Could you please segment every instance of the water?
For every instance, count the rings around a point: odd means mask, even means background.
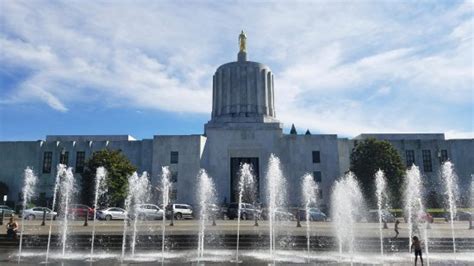
[[[163,265],[164,263],[165,240],[165,236],[166,210],[167,205],[168,207],[169,201],[169,195],[171,187],[170,177],[171,175],[169,169],[169,167],[165,166],[166,167],[162,167],[161,184],[161,188],[162,200],[163,208],[162,229],[162,259],[161,261]]]
[[[426,258],[429,265],[429,251],[428,242],[427,221],[423,218],[426,214],[424,210],[422,194],[422,181],[419,169],[417,166],[413,165],[410,169],[407,170],[404,190],[405,204],[405,210],[407,217],[409,233],[409,250],[411,253],[412,238],[416,233],[419,237],[423,234]],[[423,231],[420,230],[420,222],[424,221],[426,223],[421,225]]]
[[[270,254],[273,257],[275,250],[275,239],[276,235],[275,212],[278,208],[285,206],[286,200],[286,180],[283,174],[280,165],[280,159],[273,154],[271,154],[269,159],[266,180],[268,215],[269,224]]]
[[[106,181],[105,179],[107,175],[107,170],[103,167],[98,167],[96,171],[95,186],[94,204],[93,225],[92,235],[91,240],[91,244],[90,259],[92,262],[94,251],[94,245],[96,226],[96,212],[98,208],[98,202],[99,198],[107,192]]]
[[[376,193],[378,212],[379,227],[380,247],[380,252],[382,256],[383,254],[383,239],[382,214],[382,210],[384,199],[385,197],[386,199],[386,182],[383,171],[379,169],[376,173],[375,177],[376,185]]]
[[[200,214],[198,244],[197,252],[198,254],[198,263],[203,259],[205,248],[205,231],[206,227],[205,225],[205,221],[209,220],[211,214],[210,211],[210,206],[215,203],[216,198],[215,195],[215,186],[213,181],[211,177],[209,177],[204,169],[201,169],[197,177],[197,201],[199,205],[199,210]]]
[[[18,259],[18,263],[20,263],[21,255],[22,251],[22,247],[24,228],[24,223],[25,217],[24,212],[27,206],[27,205],[34,193],[34,190],[38,179],[31,168],[27,167],[24,171],[24,183],[22,192],[23,196],[23,212],[20,233],[20,239],[19,246]]]
[[[124,219],[123,233],[122,250],[122,261],[125,255],[126,242],[127,232],[127,226],[129,222],[130,216],[133,217],[133,226],[131,248],[132,258],[135,254],[135,250],[137,234],[138,210],[138,204],[142,204],[149,199],[150,191],[150,185],[148,176],[147,172],[143,172],[140,176],[135,172],[128,178],[128,192],[127,196],[125,200],[125,208],[126,212],[129,217],[126,219]]]
[[[72,199],[72,195],[74,191],[74,178],[71,167],[66,169],[65,173],[62,177],[60,188],[61,202],[62,211],[63,215],[62,226],[62,233],[61,237],[62,241],[62,255],[64,256],[65,254],[67,241],[68,231],[69,207],[69,205]]]
[[[60,186],[60,181],[62,176],[65,176],[66,172],[66,166],[60,163],[57,167],[57,172],[55,180],[55,184],[54,188],[53,193],[52,211],[54,211],[56,206],[56,201],[58,190]],[[53,220],[53,215],[51,215],[50,222],[48,237],[47,246],[46,257],[45,262],[47,265],[49,257],[51,240],[51,236]]]
[[[236,253],[236,257],[235,261],[239,263],[239,255],[240,233],[241,208],[241,207],[244,194],[248,194],[246,196],[247,202],[255,202],[255,197],[254,184],[255,182],[251,165],[244,163],[241,167],[239,171],[239,196],[238,201],[237,234]]]
[[[345,176],[335,182],[331,199],[333,222],[333,226],[338,239],[339,249],[339,254],[342,256],[344,244],[347,246],[350,256],[354,257],[355,246],[354,243],[355,238],[354,233],[354,226],[357,219],[361,216],[361,212],[364,206],[364,202],[360,187],[353,172],[348,172]]]
[[[317,207],[317,196],[319,188],[312,175],[310,174],[305,174],[302,179],[301,187],[303,198],[303,204],[305,207],[306,229],[307,247],[308,263],[310,259],[309,257],[310,253],[310,230],[311,232],[310,223],[310,215],[309,211],[311,207]],[[299,213],[296,214],[299,215]]]
[[[447,198],[448,207],[449,207],[451,229],[453,245],[453,252],[456,253],[455,237],[454,232],[454,218],[457,212],[458,188],[457,177],[454,171],[454,165],[448,161],[443,163],[441,173],[442,171],[442,179],[445,186],[445,194]]]

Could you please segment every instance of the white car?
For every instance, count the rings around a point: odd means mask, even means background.
[[[170,217],[171,217],[171,207],[172,209],[174,214],[174,218],[178,220],[180,220],[184,218],[188,218],[192,219],[193,217],[193,210],[191,205],[185,204],[172,204],[168,206],[167,211],[167,216]]]
[[[149,219],[162,219],[164,214],[164,212],[161,208],[156,205],[152,204],[138,204],[136,207],[136,214],[138,218],[138,219],[142,220]],[[133,215],[130,217],[133,218]]]
[[[96,211],[96,218],[100,220],[108,220],[106,221],[115,220],[122,220],[127,218],[127,214],[126,210],[123,209],[118,207],[112,207],[108,208],[99,210]]]
[[[22,212],[21,217],[25,217],[23,218],[29,220],[39,219],[43,219],[44,212],[46,209],[46,219],[51,219],[56,220],[57,214],[57,213],[46,207],[32,207],[34,208],[27,209]]]

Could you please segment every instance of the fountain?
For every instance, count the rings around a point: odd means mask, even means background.
[[[62,242],[62,254],[64,257],[66,248],[68,232],[69,206],[72,198],[72,194],[74,190],[74,178],[71,167],[66,169],[65,174],[62,178],[60,188],[61,202],[61,206],[63,215],[62,228],[62,234],[61,238]]]
[[[338,240],[340,256],[342,255],[343,247],[343,243],[347,243],[350,255],[352,260],[354,254],[354,242],[355,238],[354,233],[354,226],[357,219],[361,214],[361,210],[364,206],[364,202],[359,184],[358,183],[355,176],[352,172],[348,172],[344,177],[336,181],[334,185],[331,201],[333,220],[333,225]]]
[[[209,177],[204,169],[201,169],[197,177],[198,181],[197,183],[198,187],[197,194],[197,201],[199,205],[200,210],[199,211],[200,214],[199,223],[198,250],[197,248],[198,258],[198,263],[203,259],[205,247],[204,248],[205,232],[205,221],[209,219],[210,215],[210,211],[209,207],[214,204],[216,199],[214,182],[211,177]]]
[[[239,263],[239,255],[240,233],[241,207],[244,194],[246,191],[248,195],[249,194],[247,198],[253,198],[252,202],[256,201],[255,200],[254,183],[255,181],[252,172],[253,171],[251,165],[245,163],[241,165],[239,173],[239,188],[238,203],[237,226],[237,234],[236,253],[236,257],[235,262]]]
[[[52,210],[53,212],[56,206],[56,201],[58,190],[60,186],[60,183],[61,177],[65,176],[66,172],[66,166],[60,163],[57,167],[57,172],[55,180],[55,184],[53,192],[53,195]],[[45,263],[47,264],[48,262],[50,249],[51,239],[51,235],[53,220],[53,216],[51,216],[50,221],[48,237],[47,246],[46,256]]]
[[[37,182],[37,176],[36,176],[31,168],[27,167],[24,171],[24,184],[22,192],[23,198],[23,204],[22,208],[23,210],[23,214],[25,210],[27,205],[34,193],[35,186]],[[22,219],[20,233],[19,251],[18,254],[18,263],[20,263],[21,255],[22,251],[22,247],[24,228],[25,215],[23,215],[22,215]]]
[[[305,174],[302,179],[302,186],[303,204],[305,207],[306,230],[307,246],[307,253],[308,257],[307,260],[309,263],[310,245],[310,207],[314,207],[317,206],[317,200],[318,186],[311,174]],[[299,213],[296,214],[299,215]]]
[[[275,221],[275,212],[279,207],[285,206],[286,198],[286,181],[284,177],[280,166],[280,159],[273,154],[271,154],[268,163],[268,168],[266,176],[266,182],[268,209],[269,230],[270,248],[270,256],[274,259],[275,245],[276,230]]]
[[[376,185],[376,193],[378,212],[379,227],[380,245],[380,252],[382,256],[383,254],[383,240],[382,213],[382,209],[384,197],[386,198],[386,182],[383,171],[379,169],[376,173],[375,177]]]
[[[165,166],[166,167],[162,167],[161,184],[161,188],[162,200],[163,208],[162,229],[162,257],[161,261],[163,265],[164,263],[165,240],[165,233],[166,211],[166,207],[168,206],[169,202],[169,193],[171,188],[170,175],[169,167]]]
[[[456,253],[456,247],[454,231],[454,218],[457,212],[457,205],[456,205],[458,198],[458,192],[457,177],[454,171],[454,165],[448,161],[443,163],[442,168],[442,176],[443,182],[445,186],[445,194],[447,198],[447,202],[449,207],[451,231],[453,244],[453,252]]]
[[[124,219],[123,231],[122,246],[122,254],[121,259],[124,259],[126,243],[127,227],[130,218],[133,217],[133,228],[132,237],[131,248],[132,258],[135,254],[135,250],[137,233],[137,228],[138,212],[137,208],[138,204],[141,204],[148,200],[150,188],[149,185],[149,180],[147,172],[143,172],[140,177],[135,171],[128,179],[128,192],[127,196],[125,200],[125,208],[126,212],[129,217],[126,219]]]
[[[106,181],[105,179],[107,175],[107,170],[103,167],[98,167],[96,171],[95,188],[94,202],[93,223],[93,227],[91,239],[91,243],[90,260],[91,261],[93,260],[94,248],[95,235],[96,227],[96,213],[98,206],[98,202],[99,198],[107,192]]]
[[[407,170],[405,185],[405,210],[407,217],[408,226],[409,230],[409,250],[411,253],[412,238],[415,233],[421,234],[419,227],[419,220],[422,219],[426,215],[424,209],[422,201],[422,184],[420,172],[417,166],[414,165]],[[423,228],[424,241],[425,243],[426,257],[429,265],[429,255],[428,240],[427,227],[426,224]],[[425,222],[428,222],[425,217]]]

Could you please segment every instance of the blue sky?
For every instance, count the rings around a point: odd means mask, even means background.
[[[473,138],[474,111],[473,34],[473,1],[280,1],[276,2],[248,1],[0,1],[0,140],[41,140],[48,134],[129,134],[137,138],[151,138],[156,134],[200,134],[210,117],[213,73],[219,65],[236,59],[238,33],[243,29],[247,32],[249,59],[270,65],[275,75],[276,117],[285,124],[287,131],[293,122],[302,134],[308,128],[314,133],[328,133],[348,137],[371,132],[445,132],[448,138]]]

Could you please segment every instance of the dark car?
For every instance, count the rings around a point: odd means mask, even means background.
[[[312,221],[326,221],[327,219],[327,215],[317,208],[309,208],[308,215],[309,213],[309,220]],[[298,213],[301,221],[305,221],[306,219],[306,209],[300,209]]]
[[[469,212],[463,211],[459,211],[455,214],[454,219],[454,220],[461,221],[469,221],[471,219],[471,215],[473,215]],[[445,213],[445,221],[450,221],[450,213]]]
[[[241,203],[240,217],[242,220],[253,219],[255,214],[257,217],[257,219],[260,215],[261,211],[258,209],[254,207],[254,205],[247,203]],[[238,218],[238,208],[239,204],[237,203],[230,203],[227,210],[227,215],[229,219],[233,219]]]
[[[275,219],[278,221],[293,221],[296,219],[294,214],[281,208],[277,208],[275,211]]]
[[[392,223],[395,222],[396,219],[394,215],[387,210],[383,209],[382,211],[381,209],[382,222]],[[368,214],[367,215],[367,222],[373,222],[378,223],[379,221],[379,217],[378,210],[369,210]]]

